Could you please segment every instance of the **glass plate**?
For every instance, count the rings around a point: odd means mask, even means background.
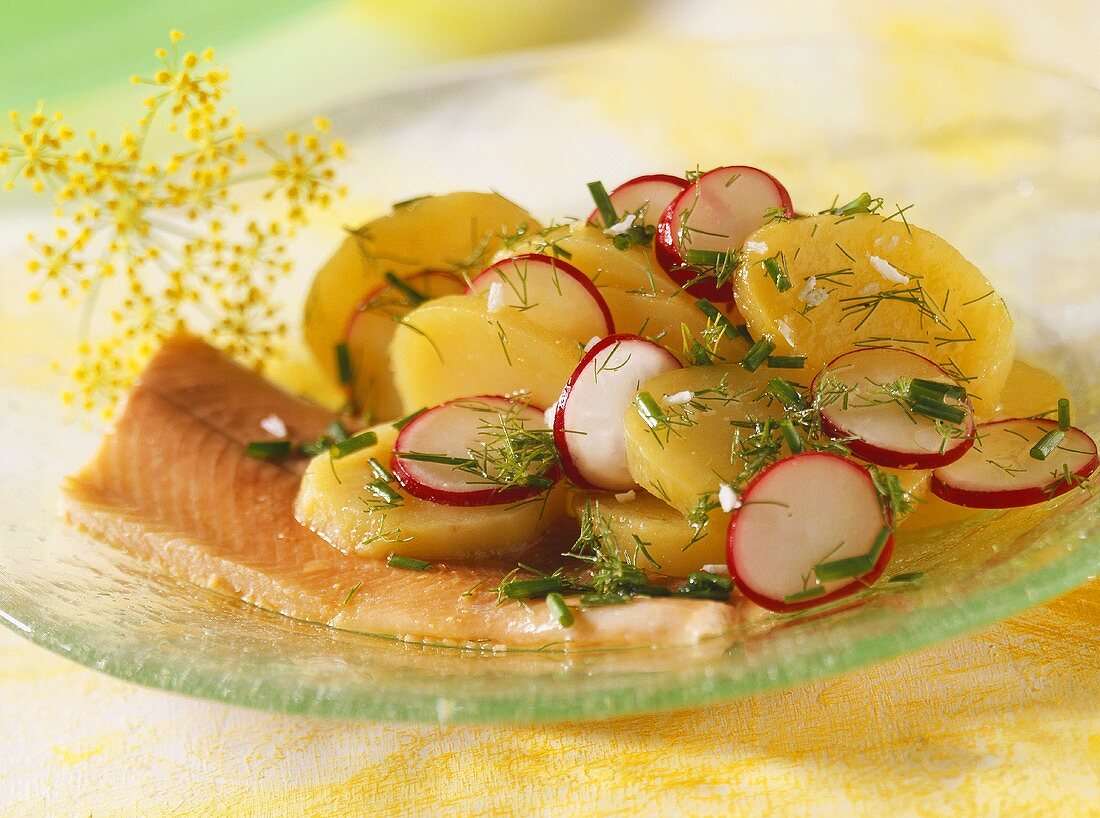
[[[466,67],[333,112],[336,131],[352,137],[350,222],[390,201],[430,191],[496,188],[545,216],[587,212],[585,182],[599,177],[611,184],[642,172],[743,162],[768,168],[790,185],[796,206],[811,210],[867,189],[899,203],[919,203],[907,217],[948,237],[983,268],[1005,295],[1018,319],[1023,357],[1049,367],[1071,383],[1077,423],[1100,434],[1100,395],[1097,387],[1100,245],[1096,229],[1100,180],[1100,99],[1094,90],[1055,76],[958,53],[868,45],[762,43],[713,45],[662,42],[553,52]],[[46,369],[58,331],[34,331],[18,308],[7,304],[3,320],[0,490],[4,542],[0,552],[0,615],[14,631],[74,661],[141,684],[264,709],[352,718],[479,722],[591,718],[704,704],[812,680],[929,645],[1021,611],[1085,581],[1100,565],[1100,505],[1081,491],[1051,507],[981,514],[953,528],[903,537],[890,572],[923,570],[924,582],[868,596],[824,614],[748,617],[732,639],[689,647],[580,653],[534,652],[492,655],[344,632],[286,619],[173,579],[55,522],[56,485],[92,452],[99,432],[64,424]],[[319,229],[298,242],[302,274],[287,291],[293,305],[337,233]]]

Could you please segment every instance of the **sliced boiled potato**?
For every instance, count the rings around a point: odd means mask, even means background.
[[[515,552],[535,542],[564,511],[564,491],[556,487],[547,498],[521,504],[472,507],[448,506],[421,500],[400,491],[396,483],[389,485],[402,496],[399,505],[383,504],[367,487],[378,479],[369,461],[373,457],[388,468],[397,431],[389,424],[373,427],[379,442],[335,461],[323,453],[312,460],[303,476],[294,508],[297,520],[342,552],[380,560],[393,553],[425,560],[457,559]]]
[[[449,296],[430,301],[408,314],[396,330],[390,349],[395,385],[407,412],[461,397],[476,395],[506,395],[525,391],[533,404],[544,409],[554,404],[582,354],[578,344],[560,337],[511,310],[488,313],[484,299],[469,296]]]
[[[668,277],[655,259],[651,247],[635,246],[620,251],[602,231],[581,221],[550,227],[513,246],[497,257],[504,257],[526,253],[537,253],[554,255],[568,262],[586,275],[599,287],[614,287],[626,290],[648,290],[652,292],[669,293],[678,292],[679,286]]]
[[[844,218],[828,215],[773,222],[748,238],[744,260],[736,275],[735,294],[738,306],[754,337],[766,336],[777,345],[776,354],[806,354],[808,367],[815,371],[840,354],[865,345],[892,346],[911,350],[932,360],[963,381],[975,400],[975,413],[981,418],[992,416],[1014,356],[1013,324],[1006,307],[984,276],[953,247],[930,232],[875,215],[863,214]],[[790,286],[782,292],[769,273],[768,259],[785,264]]]
[[[724,377],[727,399],[704,401],[711,411],[693,411],[690,425],[674,425],[668,433],[651,430],[633,405],[625,413],[627,460],[631,475],[642,487],[683,513],[690,513],[697,505],[702,494],[716,494],[720,483],[732,483],[743,467],[733,447],[736,430],[729,421],[780,417],[781,408],[756,400],[775,371],[762,367],[753,374],[737,364],[690,367],[662,374],[643,384],[642,388],[667,409],[672,410],[664,402],[665,396],[682,396],[684,392],[698,393],[718,388]]]
[[[337,379],[334,347],[344,339],[350,317],[360,301],[383,284],[387,271],[404,278],[426,269],[477,274],[500,247],[503,235],[516,233],[524,224],[533,231],[541,228],[523,208],[495,193],[459,192],[418,199],[395,207],[391,213],[371,221],[352,231],[318,272],[305,303],[304,330],[306,341],[319,363],[333,379]]]
[[[614,494],[601,492],[574,492],[569,501],[568,513],[579,520],[589,502],[594,513],[598,502],[598,511],[612,532],[620,549],[635,559],[638,566],[646,570],[683,578],[706,565],[725,565],[726,537],[729,515],[718,509],[711,512],[705,526],[698,532],[679,511],[644,491],[636,491],[632,499],[620,503]],[[649,561],[639,550],[639,539],[653,561]]]
[[[689,333],[702,344],[709,344],[703,332],[708,329],[708,318],[698,307],[694,298],[682,292],[658,293],[626,290],[616,287],[601,287],[600,291],[611,310],[617,332],[634,333],[655,340],[683,359],[685,355],[682,328],[686,326]],[[712,350],[725,361],[738,361],[748,349],[748,345],[739,338],[733,339],[723,335]]]

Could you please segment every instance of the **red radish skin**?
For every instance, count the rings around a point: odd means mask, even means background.
[[[612,334],[615,328],[610,308],[591,279],[575,267],[565,261],[541,254],[523,254],[498,261],[477,275],[466,289],[469,294],[488,292],[493,282],[502,282],[505,306],[521,309],[524,316],[573,340],[584,342],[595,336]]]
[[[859,391],[850,392],[849,408],[845,409],[840,399],[822,409],[822,431],[831,438],[845,440],[852,454],[868,462],[884,467],[902,469],[933,469],[958,460],[974,445],[975,426],[969,403],[951,402],[968,412],[961,425],[967,436],[949,440],[943,452],[938,451],[941,440],[932,420],[916,415],[911,417],[896,403],[860,406]],[[832,361],[813,379],[812,391],[816,394],[825,375],[829,373],[850,387],[888,383],[903,377],[916,378],[956,385],[955,379],[933,362],[913,352],[892,348],[881,347],[864,349],[843,354]],[[926,437],[926,445],[920,445]]]
[[[727,565],[737,588],[748,600],[770,611],[783,613],[809,609],[853,594],[880,578],[893,553],[894,537],[890,533],[872,569],[860,576],[825,582],[826,593],[799,602],[785,602],[783,598],[799,591],[802,577],[827,556],[832,538],[854,537],[854,547],[840,550],[826,558],[831,560],[868,554],[883,526],[891,526],[891,519],[866,469],[838,455],[824,452],[805,452],[777,461],[754,478],[741,495],[741,505],[731,514],[727,537]],[[786,565],[782,582],[789,590],[782,594],[764,592],[759,575],[774,570],[783,557],[799,556],[799,565]],[[800,538],[797,545],[805,549],[804,540],[827,538],[810,546],[812,555],[784,553],[783,527],[795,529],[786,535]],[[839,526],[837,516],[844,513],[846,498],[851,511]],[[781,496],[772,496],[777,489]]]
[[[659,264],[677,282],[685,285],[696,276],[685,260],[684,253],[689,250],[727,251],[739,249],[750,234],[766,223],[764,212],[772,207],[789,216],[792,212],[791,200],[788,192],[776,178],[762,170],[746,166],[729,166],[715,169],[702,175],[681,192],[665,210],[658,222],[655,240],[655,253]],[[703,280],[686,287],[695,296],[718,302],[733,300],[732,281],[719,286],[712,280]]]
[[[936,496],[955,505],[984,509],[1002,509],[1041,504],[1071,490],[1075,484],[1053,476],[1052,472],[1062,473],[1064,464],[1075,478],[1086,479],[1100,466],[1096,443],[1087,433],[1075,427],[1069,427],[1061,444],[1043,460],[1032,458],[1029,453],[1032,446],[1047,433],[1058,429],[1058,422],[1049,419],[1017,418],[979,424],[977,428],[978,444],[963,458],[932,473],[931,490]],[[1010,475],[1003,467],[1024,470]]]
[[[444,505],[470,507],[513,503],[536,496],[547,489],[532,486],[496,487],[477,482],[479,478],[445,465],[402,459],[401,452],[418,452],[465,457],[468,449],[477,445],[476,427],[481,417],[492,417],[493,408],[507,414],[520,407],[519,413],[527,428],[546,428],[544,410],[500,396],[484,395],[456,399],[432,408],[415,417],[401,431],[396,440],[390,462],[390,468],[403,489],[409,494],[420,499]],[[555,468],[547,477],[555,481],[560,479],[560,469]],[[463,407],[468,406],[487,407],[485,412]]]
[[[667,174],[652,174],[636,177],[616,187],[608,196],[617,215],[621,218],[646,206],[645,218],[635,223],[656,225],[663,213],[671,203],[689,184],[685,179]],[[598,209],[594,209],[587,219],[587,223],[598,228],[611,227],[604,225]]]
[[[556,405],[553,425],[555,441],[565,475],[579,487],[612,491],[627,491],[637,486],[626,466],[624,413],[628,410],[641,383],[661,373],[683,367],[678,359],[666,349],[647,339],[631,334],[617,334],[601,339],[586,352],[567,382]]]

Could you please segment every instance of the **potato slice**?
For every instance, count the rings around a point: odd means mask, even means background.
[[[373,457],[388,467],[397,431],[389,424],[373,427],[379,442],[335,461],[324,453],[312,459],[301,482],[295,506],[296,519],[342,552],[380,560],[393,552],[425,560],[470,558],[515,552],[535,542],[564,511],[564,489],[556,488],[545,498],[520,504],[473,507],[454,507],[420,500],[402,492],[396,484],[391,485],[403,498],[394,508],[379,502],[365,487],[377,479],[368,460]]]
[[[732,482],[741,471],[742,462],[733,452],[734,430],[729,421],[774,417],[781,415],[779,407],[755,400],[776,372],[762,367],[752,374],[737,364],[690,367],[662,374],[643,384],[643,390],[648,392],[661,404],[665,396],[675,396],[687,391],[694,393],[716,389],[724,378],[726,399],[704,401],[712,410],[694,413],[692,426],[673,426],[668,435],[650,430],[633,405],[626,411],[625,418],[628,467],[633,478],[648,491],[683,513],[690,513],[697,505],[701,495],[717,493],[719,483]]]
[[[587,276],[599,287],[615,287],[625,290],[646,290],[664,293],[679,292],[679,286],[669,278],[656,261],[651,247],[634,246],[624,250],[617,249],[609,238],[599,229],[581,221],[549,227],[497,256],[504,257],[525,253],[553,254],[567,261]]]
[[[516,232],[524,223],[532,230],[539,230],[539,224],[522,208],[496,193],[459,192],[438,196],[431,196],[395,206],[393,212],[365,224],[351,233],[317,273],[305,303],[304,330],[306,341],[318,361],[332,379],[337,379],[334,349],[344,338],[349,318],[361,299],[382,285],[386,271],[403,278],[424,269],[477,273],[501,246],[502,234]]]
[[[581,356],[581,348],[575,343],[555,335],[510,309],[488,314],[484,299],[467,296],[449,296],[430,301],[408,314],[395,333],[390,349],[395,385],[407,412],[461,397],[489,394],[498,395],[526,392],[534,405],[545,409],[554,403]]]
[[[618,332],[636,333],[657,341],[683,360],[685,359],[682,327],[686,326],[694,338],[705,345],[709,343],[703,333],[708,327],[708,318],[696,305],[696,299],[681,292],[665,293],[646,291],[630,291],[615,287],[601,287],[600,291],[609,306]],[[733,340],[723,335],[712,349],[718,356],[717,360],[736,361],[743,357],[749,346],[739,338]]]
[[[736,276],[735,293],[738,306],[754,337],[768,336],[776,345],[776,354],[807,354],[807,367],[813,372],[843,353],[862,346],[895,346],[922,354],[963,380],[974,399],[978,418],[992,415],[1014,358],[1013,324],[1004,303],[978,269],[938,236],[902,222],[866,214],[843,218],[827,215],[775,222],[760,229],[747,240],[744,260]],[[785,264],[790,286],[782,292],[764,264],[769,258]]]
[[[574,492],[569,501],[569,514],[579,520],[588,502],[599,503],[599,512],[610,528],[620,549],[633,556],[641,540],[646,551],[657,565],[653,565],[639,550],[636,556],[636,564],[644,569],[682,578],[706,565],[725,564],[726,537],[729,515],[717,509],[710,513],[707,523],[698,533],[682,513],[644,491],[636,491],[634,499],[620,503],[613,494],[601,492]]]

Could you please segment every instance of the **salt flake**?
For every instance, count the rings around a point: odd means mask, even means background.
[[[278,416],[272,413],[260,420],[259,425],[266,432],[276,438],[285,438],[288,434],[288,430],[284,421]]]
[[[872,255],[869,259],[871,266],[885,279],[893,283],[904,285],[909,283],[910,279],[899,271],[887,261],[880,257]]]
[[[718,499],[721,507],[724,512],[729,513],[741,507],[742,503],[737,493],[729,484],[721,483],[718,490]]]

